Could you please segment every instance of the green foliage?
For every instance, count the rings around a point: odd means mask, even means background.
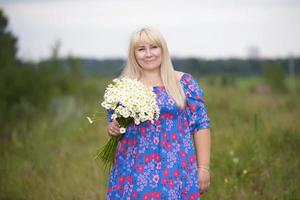
[[[221,78],[221,84],[223,87],[230,86],[234,86],[235,82],[235,77],[228,75],[222,75]]]
[[[34,118],[38,118],[41,112],[47,112],[49,103],[57,96],[73,94],[79,91],[83,86],[81,83],[83,79],[79,64],[76,58],[69,57],[69,66],[68,70],[64,70],[60,65],[56,57],[52,57],[47,66],[39,66],[32,64],[19,64],[19,66],[15,66],[0,68],[0,96],[1,94],[0,107],[1,111],[0,116],[0,128],[1,134],[10,134],[13,130],[16,124],[23,124],[27,126],[29,121],[33,120]]]
[[[8,22],[1,9],[0,11],[0,44],[1,48],[0,55],[0,111],[0,137],[10,137],[12,132],[17,129],[21,129],[25,132],[33,120],[38,118],[49,111],[49,105],[55,97],[64,95],[75,94],[83,87],[81,83],[83,79],[80,63],[76,58],[70,56],[68,59],[67,68],[62,67],[58,57],[61,44],[59,41],[54,44],[51,57],[45,65],[37,65],[33,63],[24,63],[16,61],[16,38],[7,30]]]
[[[19,124],[25,121],[29,121],[36,115],[38,115],[38,111],[43,110],[48,106],[49,101],[51,98],[51,91],[49,91],[49,84],[46,79],[43,78],[43,74],[39,71],[33,68],[15,67],[9,67],[0,69],[0,94],[1,98],[0,103],[0,107],[1,111],[0,116],[0,121],[1,133],[11,130],[15,124]]]
[[[220,85],[209,86],[209,83],[200,78],[199,83],[204,89],[207,107],[212,123],[212,158],[211,163],[212,179],[210,189],[208,194],[203,195],[203,199],[225,199],[299,199],[300,195],[298,188],[300,179],[298,171],[299,166],[300,142],[299,138],[300,128],[298,121],[300,117],[299,94],[289,94],[283,95],[277,94],[263,95],[250,92],[249,88],[259,80],[255,79],[243,79],[235,79],[235,87],[224,87]],[[103,92],[110,78],[105,79],[83,79],[84,89],[79,92],[83,95],[73,94],[56,96],[50,107],[52,111],[30,122],[35,125],[30,127],[25,138],[16,131],[10,141],[1,141],[1,178],[0,199],[105,199],[106,184],[108,178],[100,164],[93,159],[98,148],[106,142],[109,138],[105,132],[106,124],[106,113],[99,105]],[[94,113],[98,108],[97,115],[99,120],[90,125],[85,118],[88,113]]]
[[[16,43],[17,45],[17,38],[9,31],[8,30],[8,20],[6,16],[5,16],[3,11],[0,7],[0,68],[14,66],[17,50]]]
[[[285,73],[281,64],[277,62],[271,62],[265,61],[262,66],[263,68],[263,75],[265,79],[266,82],[271,86],[273,90],[278,91],[286,91],[287,88],[285,84]]]

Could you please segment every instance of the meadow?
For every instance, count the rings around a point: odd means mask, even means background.
[[[212,146],[211,168],[212,174],[211,186],[208,193],[202,196],[202,199],[212,200],[251,199],[260,199],[264,200],[273,199],[300,199],[300,175],[299,171],[300,163],[300,103],[299,79],[297,79],[298,86],[296,91],[275,92],[256,92],[256,86],[262,83],[262,79],[258,77],[242,77],[236,78],[228,85],[222,85],[220,77],[199,77],[198,81],[204,90],[208,112],[211,120]],[[107,178],[98,160],[93,159],[97,149],[105,143],[109,138],[106,133],[106,117],[105,110],[100,107],[104,90],[110,79],[93,78],[84,81],[85,89],[78,94],[58,96],[51,101],[49,110],[41,111],[38,118],[16,130],[9,139],[2,137],[1,142],[1,177],[0,200],[39,200],[44,199],[69,200],[104,200]],[[89,123],[85,116],[94,116],[98,119],[93,124]]]

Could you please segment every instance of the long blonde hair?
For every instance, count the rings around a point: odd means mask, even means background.
[[[174,99],[176,103],[179,108],[184,109],[186,104],[186,98],[182,87],[181,86],[180,82],[176,76],[175,71],[170,58],[166,42],[160,32],[152,28],[148,27],[142,27],[136,31],[132,34],[129,46],[128,53],[128,57],[126,65],[121,73],[120,77],[126,76],[130,78],[135,78],[139,79],[142,73],[142,69],[137,62],[135,55],[135,48],[140,42],[144,42],[154,44],[158,46],[162,49],[162,59],[160,69],[161,77],[165,88],[168,95]]]

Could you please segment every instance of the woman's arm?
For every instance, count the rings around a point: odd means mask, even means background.
[[[194,135],[194,143],[196,152],[197,162],[197,166],[204,166],[209,168],[210,164],[210,158],[211,144],[211,140],[210,129],[199,129]]]
[[[211,142],[211,140],[210,129],[199,129],[194,135],[194,144],[196,152],[197,163],[199,179],[200,189],[200,194],[202,194],[206,192],[208,192],[208,188],[210,184],[210,173],[209,169],[210,165]]]

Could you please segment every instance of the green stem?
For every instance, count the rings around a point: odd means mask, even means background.
[[[110,170],[112,167],[114,165],[116,152],[119,140],[121,139],[122,135],[117,135],[119,136],[112,136],[108,142],[99,150],[95,156],[95,159],[99,159],[102,161],[105,170]],[[127,128],[130,125],[128,124],[134,123],[134,119],[130,117],[131,118],[119,118],[115,119],[117,120],[121,127]]]

